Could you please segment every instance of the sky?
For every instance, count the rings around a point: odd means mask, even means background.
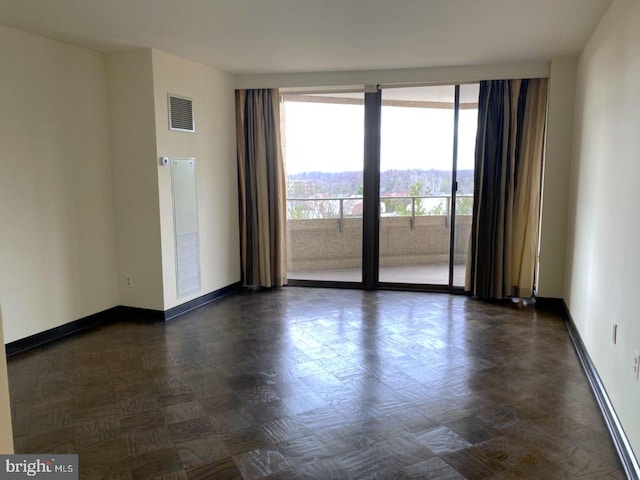
[[[363,162],[364,126],[364,109],[362,105],[286,102],[285,158],[288,175],[311,171],[335,172],[361,170]],[[450,170],[452,162],[453,138],[453,110],[384,106],[382,112],[381,143],[381,171],[392,169],[429,169]],[[477,110],[460,110],[459,126],[458,169],[473,169],[477,114]]]

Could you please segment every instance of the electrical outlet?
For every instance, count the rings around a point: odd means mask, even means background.
[[[130,275],[126,275],[128,276],[125,276],[125,285],[128,289],[129,288],[133,287],[133,281],[131,276]]]
[[[634,350],[633,369],[634,375],[637,381],[639,379],[640,369],[640,355],[638,352],[638,350]]]

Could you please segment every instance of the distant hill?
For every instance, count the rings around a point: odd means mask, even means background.
[[[362,194],[363,177],[361,171],[351,171],[347,172],[305,172],[287,176],[288,197],[308,198],[318,195],[336,197],[346,197]],[[411,169],[409,170],[390,170],[382,172],[380,182],[382,195],[409,195],[410,189],[415,188],[419,182],[422,186],[421,194],[427,194],[438,195],[451,193],[451,172],[433,169],[429,170]],[[470,194],[473,190],[473,170],[459,170],[458,175],[458,194]]]

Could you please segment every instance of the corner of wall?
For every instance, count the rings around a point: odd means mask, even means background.
[[[111,142],[115,204],[118,257],[118,282],[121,305],[162,311],[164,305],[161,261],[162,263],[160,217],[156,163],[156,133],[153,88],[152,51],[146,49],[107,53]]]
[[[118,236],[118,281],[122,305],[159,310],[167,310],[237,282],[240,278],[235,151],[235,117],[233,78],[230,74],[153,49],[107,53],[109,82],[117,232]],[[196,158],[197,191],[199,208],[201,277],[202,289],[190,296],[178,299],[176,291],[175,251],[171,167],[159,165],[158,156],[177,158]],[[168,124],[167,93],[182,95],[194,99],[195,133],[169,131]],[[131,286],[126,285],[126,279],[131,279]]]
[[[240,280],[237,191],[237,176],[235,150],[235,110],[233,77],[229,74],[204,65],[155,50],[152,52],[155,105],[156,147],[158,156],[196,159],[196,172],[201,278],[201,290],[191,295],[178,298],[176,290],[176,265],[172,178],[172,167],[163,167],[156,162],[160,215],[162,254],[162,272],[164,295],[164,311],[235,283]],[[167,124],[168,114],[167,93],[182,95],[192,99],[196,131],[192,133],[170,131]]]
[[[550,76],[545,160],[543,184],[538,277],[538,293],[541,297],[564,298],[564,275],[566,248],[566,229],[568,213],[568,186],[570,182],[570,166],[571,166],[577,59],[573,57],[552,58]]]

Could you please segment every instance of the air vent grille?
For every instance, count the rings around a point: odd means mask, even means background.
[[[169,95],[169,126],[171,131],[193,132],[195,131],[192,100],[188,98],[173,95]]]

